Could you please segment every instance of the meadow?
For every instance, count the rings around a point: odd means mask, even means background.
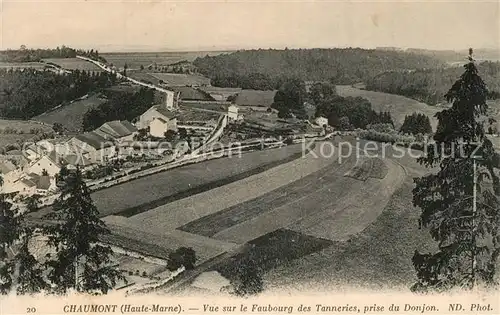
[[[78,132],[82,132],[82,128],[83,116],[87,111],[96,107],[105,102],[106,101],[97,95],[93,95],[85,99],[76,101],[62,106],[33,118],[33,120],[39,121],[51,125],[58,123],[62,124],[65,129],[71,133]]]
[[[103,71],[103,70],[94,64],[77,58],[49,58],[42,60],[47,63],[52,63],[57,65],[64,69],[71,70],[78,70],[82,71],[83,70],[88,71],[99,72]]]
[[[390,112],[397,129],[400,127],[404,121],[406,115],[410,115],[415,112],[424,114],[428,116],[431,122],[431,126],[436,130],[437,120],[434,116],[436,113],[442,110],[442,108],[431,106],[403,96],[398,95],[359,89],[346,85],[337,85],[336,88],[338,94],[343,97],[361,97],[367,99],[371,104],[373,109],[378,112]]]
[[[28,141],[32,141],[36,140],[36,137],[43,133],[52,133],[53,131],[51,126],[49,126],[31,121],[17,120],[10,120],[0,119],[0,149],[2,149],[9,145],[20,144]]]

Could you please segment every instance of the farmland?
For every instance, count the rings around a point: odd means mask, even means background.
[[[437,121],[434,115],[443,109],[428,105],[406,97],[392,94],[364,90],[345,85],[338,85],[336,88],[339,95],[343,97],[362,97],[368,100],[372,104],[372,108],[376,111],[390,112],[395,124],[398,129],[402,124],[406,115],[410,115],[415,112],[422,113],[428,116],[431,121],[431,125],[436,131]]]
[[[181,198],[213,188],[266,169],[291,159],[299,158],[302,154],[302,145],[294,145],[281,148],[247,153],[238,158],[237,156],[218,159],[177,168],[131,181],[92,193],[92,197],[102,217],[113,214],[119,214],[128,216],[142,212]],[[49,212],[51,208],[46,208],[32,214],[36,217],[40,217]],[[138,196],[137,191],[141,192]]]
[[[82,128],[83,115],[89,110],[96,107],[105,102],[105,100],[97,96],[99,95],[93,95],[85,99],[76,101],[66,105],[64,105],[55,109],[33,118],[35,120],[51,125],[58,123],[62,124],[67,131],[72,132],[81,132]]]
[[[360,288],[382,290],[408,290],[415,280],[415,272],[410,259],[416,249],[422,250],[428,248],[433,244],[426,229],[419,230],[417,222],[420,212],[411,206],[412,186],[411,178],[407,178],[402,187],[398,189],[390,199],[379,218],[365,230],[349,240],[336,241],[331,246],[311,255],[300,258],[290,262],[286,265],[281,265],[265,274],[264,279],[268,291],[281,292],[286,288],[286,292],[313,289],[318,291],[333,290],[346,290]]]
[[[57,65],[64,69],[71,70],[78,70],[83,71],[81,70],[89,71],[100,72],[103,70],[91,62],[89,62],[76,58],[48,58],[43,60],[44,62],[48,63],[52,63]]]
[[[102,56],[111,64],[122,69],[126,62],[130,69],[139,69],[141,65],[146,68],[154,63],[164,65],[172,64],[184,60],[189,61],[193,61],[198,57],[203,57],[207,55],[217,55],[224,52],[145,52],[125,53],[121,53],[101,53]]]

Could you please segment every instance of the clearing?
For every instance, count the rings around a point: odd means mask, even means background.
[[[76,101],[57,108],[33,118],[35,120],[51,125],[55,123],[61,123],[69,132],[82,132],[83,115],[89,110],[95,108],[105,102],[106,100],[101,98],[97,95],[93,95],[85,99]]]
[[[339,85],[336,88],[339,95],[343,97],[362,97],[370,101],[374,110],[379,111],[390,112],[397,129],[403,124],[406,115],[412,115],[414,112],[426,114],[430,119],[433,130],[436,130],[437,120],[434,115],[442,110],[442,108],[434,107],[403,96],[392,94],[364,90],[355,88],[351,86]]]
[[[104,71],[101,68],[94,64],[90,62],[88,62],[78,58],[48,58],[42,60],[46,63],[52,63],[57,65],[64,69],[71,70],[80,70],[80,71],[84,70],[87,71],[100,72]]]

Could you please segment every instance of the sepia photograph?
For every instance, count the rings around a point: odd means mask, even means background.
[[[0,0],[0,314],[133,313],[235,313],[456,314],[500,314],[500,1],[309,1],[51,0]],[[439,304],[436,296],[482,295],[467,302],[458,298]],[[307,305],[305,295],[322,293],[325,297]],[[375,295],[392,293],[406,298],[375,299]],[[189,305],[178,302],[185,298],[199,299]],[[345,294],[330,302],[328,294]],[[215,304],[219,298],[233,302]]]

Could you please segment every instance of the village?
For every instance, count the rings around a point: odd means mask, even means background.
[[[199,80],[199,76],[192,75],[201,85],[194,84],[190,75],[178,75],[171,83],[162,81],[158,85],[126,77],[118,73],[122,79],[121,86],[142,85],[165,93],[164,102],[154,105],[132,122],[124,120],[108,121],[95,130],[70,136],[58,134],[52,139],[24,143],[20,150],[10,150],[0,157],[0,171],[4,180],[1,192],[13,195],[13,200],[28,211],[34,211],[39,207],[50,205],[58,196],[58,176],[62,170],[75,170],[78,166],[85,175],[87,185],[92,189],[97,189],[137,178],[144,172],[150,174],[186,164],[192,161],[204,161],[199,156],[215,150],[235,152],[242,149],[248,150],[277,147],[296,142],[298,138],[323,136],[332,129],[325,117],[318,117],[312,121],[293,118],[279,119],[277,109],[271,108],[276,91],[244,90],[240,88],[220,88],[211,86],[208,79]],[[114,67],[105,70],[115,73],[119,70]],[[70,70],[63,69],[59,73],[63,74]],[[222,157],[223,153],[210,158]],[[90,58],[89,62],[98,63]]]

